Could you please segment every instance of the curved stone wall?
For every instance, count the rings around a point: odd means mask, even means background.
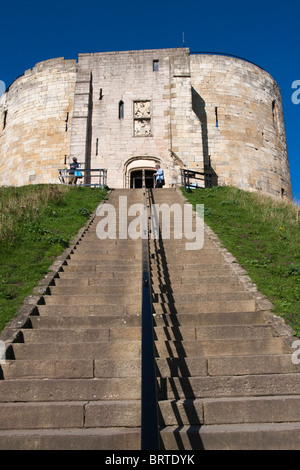
[[[57,169],[63,167],[69,155],[70,143],[70,131],[71,127],[77,64],[74,60],[66,61],[62,58],[57,58],[39,63],[32,69],[26,71],[22,76],[15,80],[0,100],[0,185],[20,185],[36,183],[58,183]]]
[[[232,185],[247,190],[260,190],[276,196],[286,195],[292,199],[292,194],[281,95],[278,85],[268,73],[252,63],[226,56],[204,55],[190,55],[190,61],[192,80],[193,108],[202,123],[202,136],[203,156],[205,167],[211,165],[218,179],[218,184]]]

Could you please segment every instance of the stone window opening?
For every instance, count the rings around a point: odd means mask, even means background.
[[[119,119],[121,119],[119,120],[124,119],[124,102],[121,100],[119,103]]]
[[[99,140],[100,139],[96,138],[96,156],[98,156],[98,150],[99,144]]]
[[[3,131],[6,127],[7,121],[7,115],[8,111],[6,110],[4,111],[3,122]]]
[[[159,60],[153,60],[153,70],[154,72],[158,72],[159,70]]]
[[[104,89],[100,88],[99,96],[99,100],[102,100],[103,98],[103,90]]]
[[[216,123],[215,127],[219,127],[218,120],[218,107],[215,107],[215,117]]]
[[[280,121],[279,113],[278,104],[276,100],[273,100],[272,103],[272,113],[273,123],[276,128],[277,133],[280,135],[281,135]]]
[[[272,103],[272,110],[273,122],[276,123],[278,122],[278,106],[276,100],[273,100]]]
[[[69,113],[66,114],[65,124],[66,122],[65,128],[65,132],[69,131],[68,130],[68,125],[69,117]]]

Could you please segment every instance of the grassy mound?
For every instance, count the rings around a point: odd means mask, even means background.
[[[183,193],[192,204],[204,204],[204,215],[205,221],[217,235],[226,249],[232,253],[247,272],[260,291],[268,297],[274,304],[274,312],[284,318],[286,322],[295,330],[296,335],[300,337],[300,240],[299,207],[288,201],[275,200],[270,197],[257,193],[246,192],[233,187],[216,187],[209,189],[199,189]]]
[[[11,187],[0,188],[0,331],[14,316],[25,297],[31,293],[33,288],[47,271],[57,256],[61,254],[69,242],[86,222],[101,200],[106,197],[106,190],[58,185],[31,185],[17,188]]]

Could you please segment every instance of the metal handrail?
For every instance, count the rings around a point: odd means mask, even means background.
[[[158,412],[157,388],[155,366],[154,340],[153,329],[152,306],[152,299],[150,277],[149,248],[148,211],[146,196],[145,178],[143,180],[143,205],[144,209],[143,220],[142,255],[142,268],[143,272],[142,281],[142,379],[141,402],[141,450],[159,450]]]
[[[81,186],[94,187],[100,187],[104,188],[107,184],[107,169],[89,169],[79,168],[75,171],[81,171],[82,177],[77,177]],[[59,176],[59,183],[67,185],[70,183],[70,179],[77,176],[74,174],[69,174],[69,169],[64,168],[58,170]],[[96,182],[92,182],[93,178],[97,178]],[[80,180],[83,179],[83,181]]]
[[[191,170],[183,169],[181,171],[181,183],[185,190],[190,188],[191,186],[190,179],[203,182],[203,186],[199,186],[201,187],[208,188],[212,187],[212,177],[211,173],[207,172],[199,172]],[[199,187],[197,185],[197,183],[195,187]]]

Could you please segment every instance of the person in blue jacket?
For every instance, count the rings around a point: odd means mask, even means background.
[[[154,175],[156,178],[156,182],[155,187],[158,188],[162,188],[165,183],[164,180],[164,173],[162,169],[161,170],[160,165],[156,165],[156,173],[154,173]]]

